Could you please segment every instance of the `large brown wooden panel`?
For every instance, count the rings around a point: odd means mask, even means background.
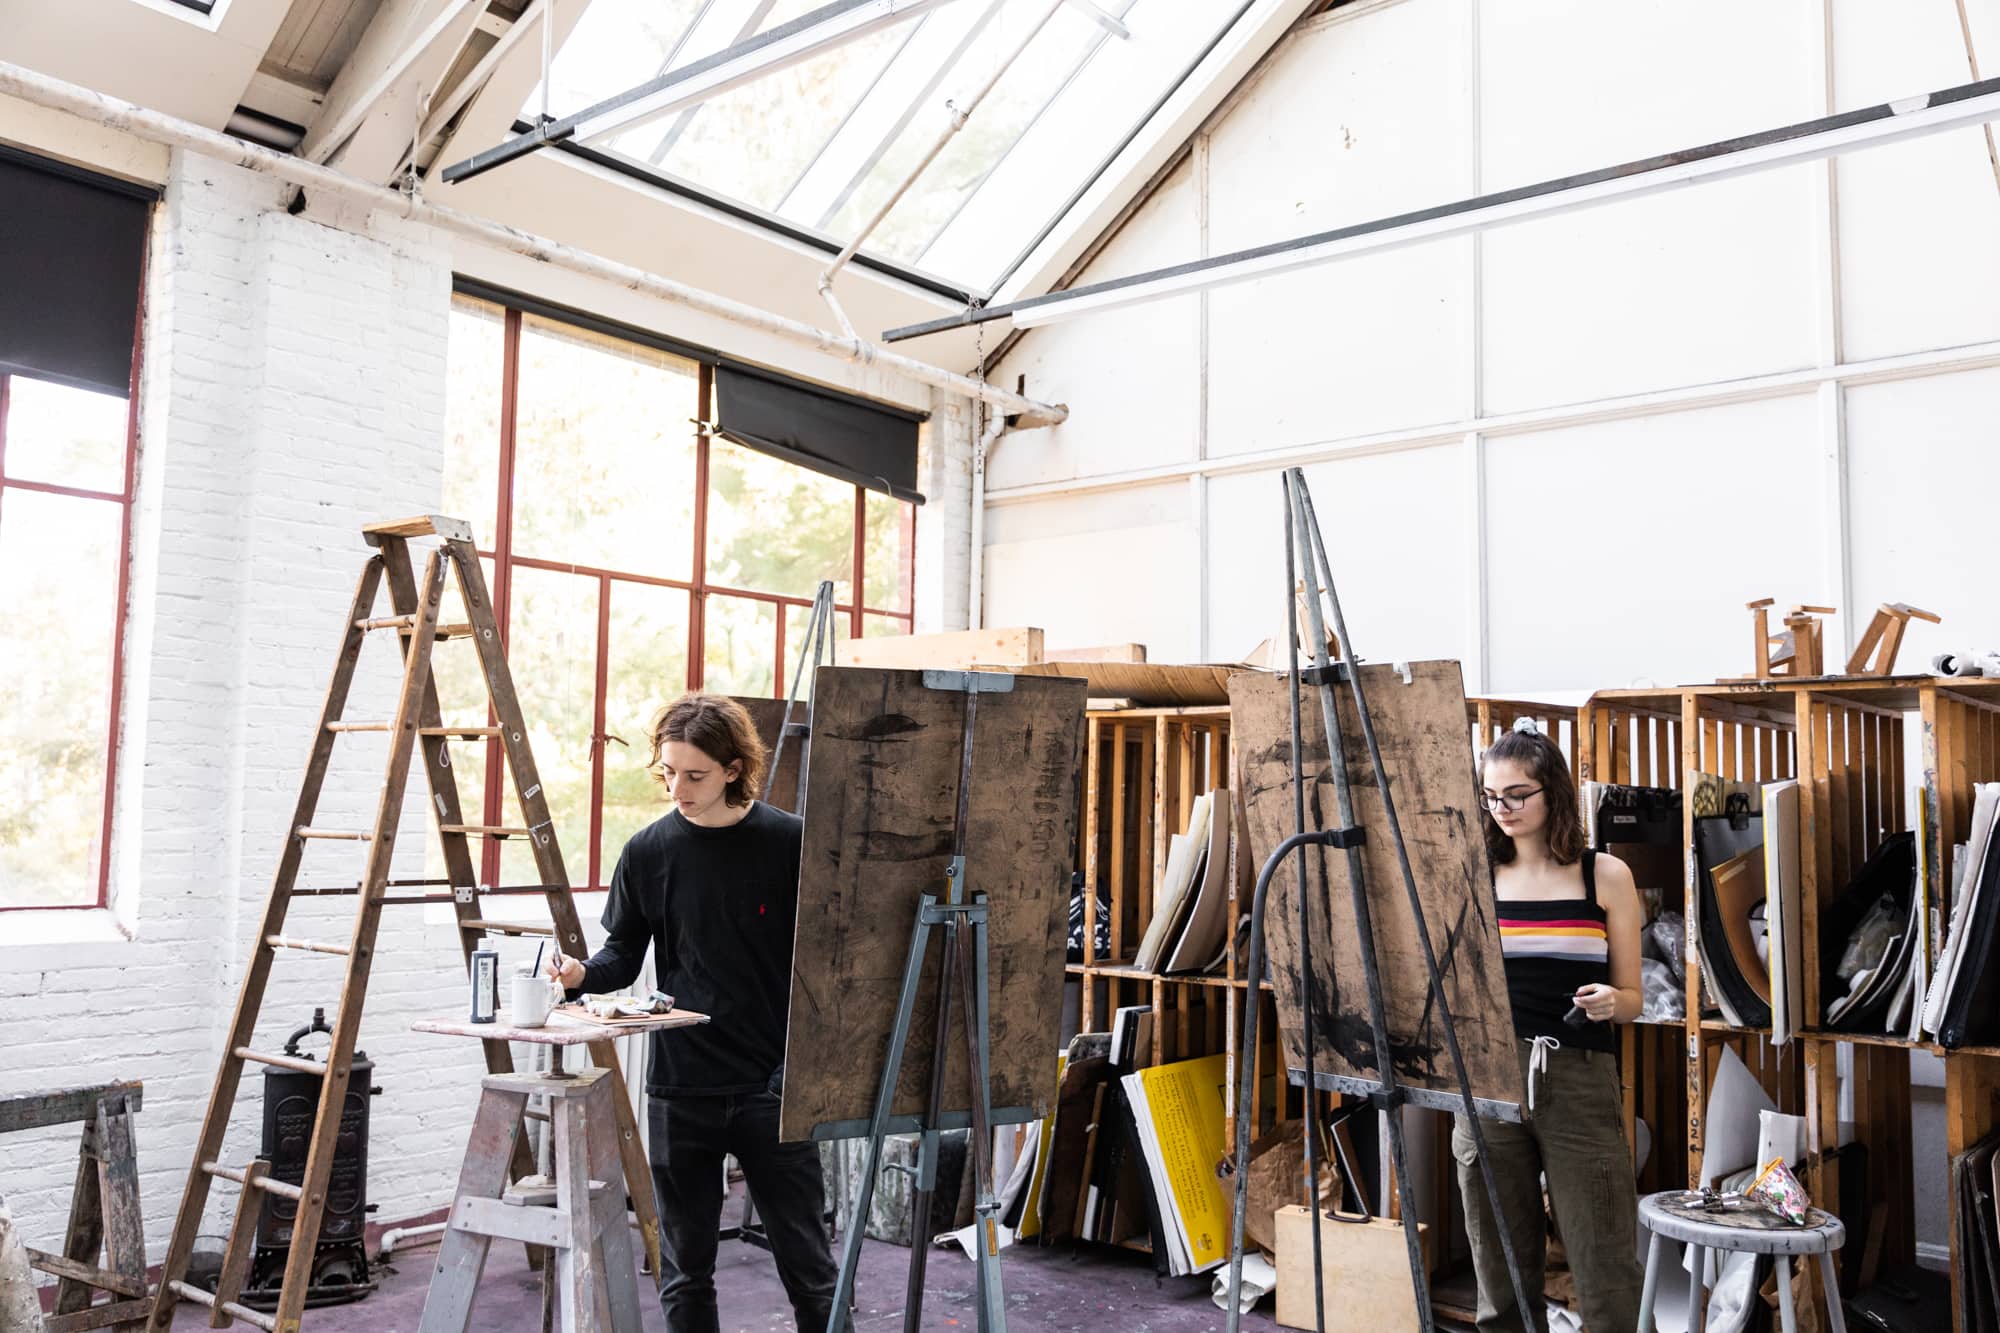
[[[1515,1104],[1523,1097],[1486,855],[1480,837],[1472,767],[1464,741],[1465,707],[1458,663],[1437,661],[1361,667],[1376,734],[1475,1096]],[[1458,1092],[1440,1014],[1430,1000],[1424,963],[1384,810],[1348,688],[1335,691],[1357,822],[1368,831],[1363,860],[1396,1075],[1409,1087]],[[1331,1075],[1373,1079],[1378,1074],[1344,852],[1316,847],[1308,851],[1311,869],[1316,1068]],[[1294,829],[1288,688],[1281,676],[1245,672],[1231,678],[1231,706],[1252,854],[1258,863]],[[1273,880],[1266,916],[1265,939],[1288,1067],[1304,1068],[1296,860],[1290,857]],[[1337,827],[1339,818],[1316,690],[1303,694],[1302,733],[1310,826]]]
[[[804,1140],[818,1124],[868,1119],[885,1059],[918,901],[926,893],[944,897],[946,867],[951,855],[967,694],[925,687],[921,671],[822,668],[816,683],[781,1137]],[[1075,783],[1087,686],[1079,680],[1016,677],[1012,691],[978,695],[965,849],[967,889],[989,895],[991,1092],[993,1107],[1028,1106],[1041,1116],[1053,1105],[1071,854],[1076,835]],[[939,948],[931,945],[892,1110],[899,1116],[925,1110],[932,1064]],[[946,1111],[965,1111],[970,1106],[964,1047],[956,1021],[947,1051]]]

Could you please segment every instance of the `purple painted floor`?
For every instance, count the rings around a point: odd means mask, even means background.
[[[1003,1252],[1002,1261],[1010,1333],[1205,1333],[1224,1328],[1224,1314],[1209,1299],[1209,1276],[1158,1280],[1144,1256],[1094,1247],[1078,1253],[1022,1245]],[[393,1255],[380,1288],[362,1303],[306,1312],[306,1333],[415,1333],[425,1297],[436,1245],[424,1243]],[[768,1253],[736,1240],[723,1242],[716,1276],[724,1333],[763,1333],[794,1328],[790,1308]],[[472,1321],[479,1333],[535,1333],[539,1328],[539,1280],[528,1269],[520,1246],[495,1244]],[[900,1331],[909,1251],[873,1240],[864,1243],[855,1333]],[[931,1251],[922,1329],[964,1331],[976,1329],[973,1264],[956,1249]],[[665,1331],[650,1279],[640,1275],[647,1333]],[[208,1311],[183,1303],[172,1326],[179,1333],[208,1328]],[[1268,1298],[1242,1325],[1259,1333],[1275,1331]]]

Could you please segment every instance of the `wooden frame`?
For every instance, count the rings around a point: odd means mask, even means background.
[[[55,1304],[46,1326],[50,1333],[70,1333],[110,1326],[118,1333],[142,1328],[154,1302],[148,1297],[146,1246],[132,1121],[142,1104],[143,1084],[131,1082],[0,1097],[0,1133],[82,1122],[77,1173],[61,1254],[28,1248],[30,1266],[59,1278]],[[109,1301],[92,1304],[99,1291],[110,1294]]]

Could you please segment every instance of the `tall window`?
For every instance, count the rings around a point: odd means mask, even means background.
[[[134,414],[126,397],[72,388],[20,374],[0,373],[0,788],[9,794],[0,819],[0,908],[97,908],[105,903],[125,589],[135,458]]]
[[[711,436],[711,367],[651,347],[462,296],[455,301],[449,353],[446,511],[473,522],[570,878],[579,886],[603,887],[624,841],[663,809],[646,767],[645,726],[657,710],[686,689],[783,698],[819,581],[834,580],[840,637],[909,633],[913,614],[914,506]],[[536,883],[531,853],[511,840],[487,845],[482,880],[512,884]],[[481,782],[505,762],[495,741],[465,795],[482,797],[488,823],[514,820],[511,783]],[[483,698],[470,655],[439,656],[439,691],[446,705]],[[484,721],[461,706],[452,723]]]

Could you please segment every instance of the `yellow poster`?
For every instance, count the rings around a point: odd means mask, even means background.
[[[1163,1176],[1172,1196],[1172,1203],[1194,1272],[1199,1272],[1227,1259],[1233,1202],[1226,1195],[1215,1169],[1225,1154],[1224,1091],[1226,1056],[1217,1055],[1140,1070],[1135,1076],[1144,1088],[1144,1103],[1134,1109],[1147,1119],[1141,1134],[1158,1153],[1156,1179]]]

